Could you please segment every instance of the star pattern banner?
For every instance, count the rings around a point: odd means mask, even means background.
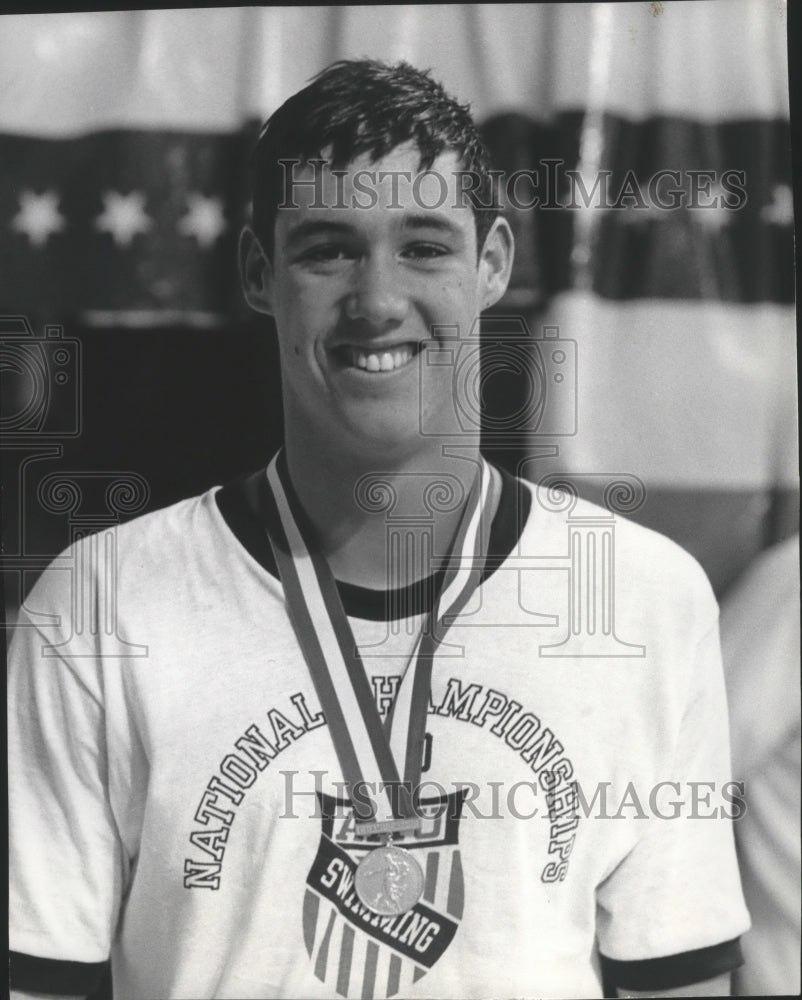
[[[537,188],[526,177],[507,207],[519,237],[513,288],[506,302],[533,302],[573,287],[577,280],[572,258],[578,218],[591,212],[598,216],[597,248],[591,263],[591,287],[596,294],[609,299],[656,298],[793,303],[793,211],[787,122],[729,122],[725,127],[666,119],[638,125],[608,116],[602,126],[612,156],[601,177],[585,182],[578,173],[582,115],[568,113],[546,128],[520,114],[492,116],[482,127],[497,165],[538,176]],[[76,139],[42,139],[0,135],[0,214],[5,226],[0,248],[4,310],[76,318],[92,323],[160,323],[173,316],[192,323],[219,324],[244,310],[235,265],[237,236],[248,217],[248,155],[259,126],[255,121],[232,135],[196,135],[118,130]],[[681,169],[664,169],[666,148]],[[715,180],[726,175],[728,190]]]
[[[115,130],[72,139],[44,139],[21,136],[0,136],[0,212],[4,223],[0,251],[0,267],[4,276],[2,309],[64,319],[75,318],[97,325],[164,323],[172,316],[190,324],[221,324],[244,309],[236,269],[236,246],[239,232],[247,217],[247,165],[257,123],[231,135]]]

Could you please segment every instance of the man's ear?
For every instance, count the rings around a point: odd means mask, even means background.
[[[507,220],[500,216],[494,222],[485,239],[479,259],[481,309],[484,310],[495,304],[505,293],[510,279],[514,255],[514,237]]]
[[[270,315],[273,313],[271,290],[272,286],[272,265],[255,233],[247,226],[242,229],[239,242],[238,257],[241,281],[245,298],[249,306],[256,311]]]

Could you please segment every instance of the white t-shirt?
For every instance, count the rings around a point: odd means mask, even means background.
[[[56,983],[60,971],[88,990],[101,962],[112,956],[115,998],[602,996],[601,974],[631,989],[665,988],[710,977],[739,964],[737,938],[748,926],[733,848],[727,714],[719,649],[716,602],[701,568],[673,542],[587,503],[543,502],[535,490],[506,476],[485,579],[447,635],[433,672],[421,831],[404,840],[425,873],[424,899],[401,918],[379,918],[360,907],[352,889],[353,866],[368,846],[355,837],[339,765],[311,679],[293,634],[262,527],[250,512],[237,483],[76,543],[43,575],[26,601],[11,649],[10,700],[11,935],[20,989]],[[341,595],[380,708],[386,712],[421,624],[423,586],[392,595],[342,585]]]

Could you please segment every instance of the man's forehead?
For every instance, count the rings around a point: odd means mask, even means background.
[[[369,153],[360,154],[347,164],[334,166],[324,149],[320,156],[307,161],[283,161],[285,196],[279,207],[279,214],[297,209],[322,212],[352,209],[363,211],[373,208],[395,209],[419,214],[433,211],[466,210],[470,216],[471,208],[464,192],[472,187],[466,176],[457,153],[447,150],[438,155],[428,169],[421,166],[421,152],[415,144],[407,143],[374,160]]]
[[[399,144],[377,158],[370,150],[359,153],[345,163],[340,162],[333,164],[333,146],[328,146],[323,148],[317,157],[310,157],[309,160],[323,160],[327,169],[332,168],[350,173],[365,170],[390,170],[395,169],[418,172],[424,169],[422,166],[423,154],[416,142],[410,140]],[[445,171],[459,170],[460,156],[455,150],[445,149],[436,156],[430,169],[441,169]],[[299,169],[307,168],[311,172],[311,167],[301,162]]]

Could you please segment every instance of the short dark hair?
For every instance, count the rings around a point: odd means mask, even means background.
[[[278,207],[285,195],[285,172],[278,161],[294,159],[303,162],[320,157],[324,149],[332,148],[327,162],[331,169],[342,169],[360,155],[369,154],[374,162],[405,142],[413,141],[420,151],[420,170],[429,170],[439,154],[449,150],[457,154],[461,169],[474,176],[464,192],[474,210],[479,251],[499,211],[487,152],[467,105],[458,104],[429,73],[402,62],[392,65],[374,60],[341,60],[330,65],[274,112],[262,128],[253,155],[253,226],[267,254],[272,257],[274,229]]]

